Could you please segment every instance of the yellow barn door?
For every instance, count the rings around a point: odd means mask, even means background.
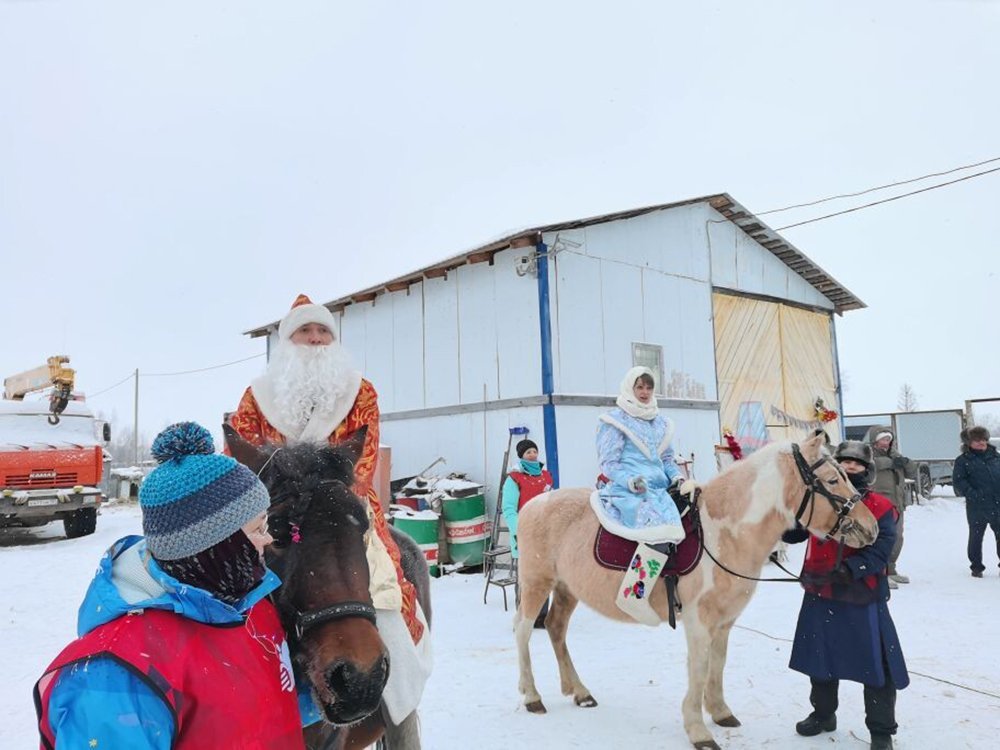
[[[821,425],[816,416],[815,401],[822,397],[828,410],[837,408],[835,375],[830,315],[778,303],[717,292],[713,294],[717,370],[722,426],[731,429],[745,451],[750,452],[772,441],[801,438],[810,430]],[[824,424],[833,441],[840,435],[839,421]]]

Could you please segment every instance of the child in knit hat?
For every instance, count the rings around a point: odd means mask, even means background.
[[[510,534],[512,558],[516,560],[519,556],[517,544],[517,522],[519,511],[531,500],[554,487],[553,477],[539,460],[539,453],[537,443],[525,437],[516,444],[515,451],[518,458],[516,465],[511,466],[501,489],[501,508]],[[535,621],[535,628],[544,628],[544,621],[548,611],[547,599]]]
[[[263,564],[263,549],[272,540],[267,530],[268,491],[254,473],[233,459],[216,453],[210,433],[198,424],[187,422],[172,425],[158,435],[151,450],[160,465],[147,476],[139,493],[144,536],[128,536],[114,543],[104,556],[79,610],[78,637],[58,655],[34,687],[42,747],[183,748],[303,747],[300,718],[288,650],[276,610],[267,597],[281,582]]]

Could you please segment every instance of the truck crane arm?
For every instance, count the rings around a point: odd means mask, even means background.
[[[11,400],[21,400],[29,393],[53,387],[49,402],[50,414],[48,421],[52,424],[57,424],[61,413],[65,410],[71,397],[75,381],[75,371],[67,366],[70,358],[64,355],[48,357],[47,364],[9,377],[4,380],[4,398]]]

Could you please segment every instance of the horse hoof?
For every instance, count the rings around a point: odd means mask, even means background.
[[[713,740],[709,740],[705,741],[694,743],[694,747],[698,750],[721,750],[720,746]]]
[[[741,722],[733,715],[729,715],[720,719],[715,720],[715,723],[720,726],[729,728],[741,726]]]
[[[547,712],[542,702],[539,700],[537,701],[532,701],[524,705],[529,713],[544,714]]]
[[[599,704],[592,695],[588,694],[588,695],[581,697],[574,697],[575,704],[582,707],[595,707]]]

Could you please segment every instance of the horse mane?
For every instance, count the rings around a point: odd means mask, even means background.
[[[369,526],[364,504],[351,490],[354,480],[354,464],[347,450],[336,446],[304,443],[290,446],[267,445],[262,450],[269,455],[261,471],[261,477],[272,496],[271,512],[294,518],[310,515],[325,526],[336,525],[336,518],[344,516],[350,519],[352,525],[363,533]],[[322,498],[322,502],[316,503],[309,501],[314,493]],[[292,505],[287,509],[282,507],[287,501]]]
[[[796,441],[790,440],[771,442],[740,460],[732,463],[717,474],[716,478],[724,476],[743,467],[760,465],[773,458],[774,454],[791,454]],[[821,456],[827,457],[831,455],[828,447],[824,445],[820,447]]]

